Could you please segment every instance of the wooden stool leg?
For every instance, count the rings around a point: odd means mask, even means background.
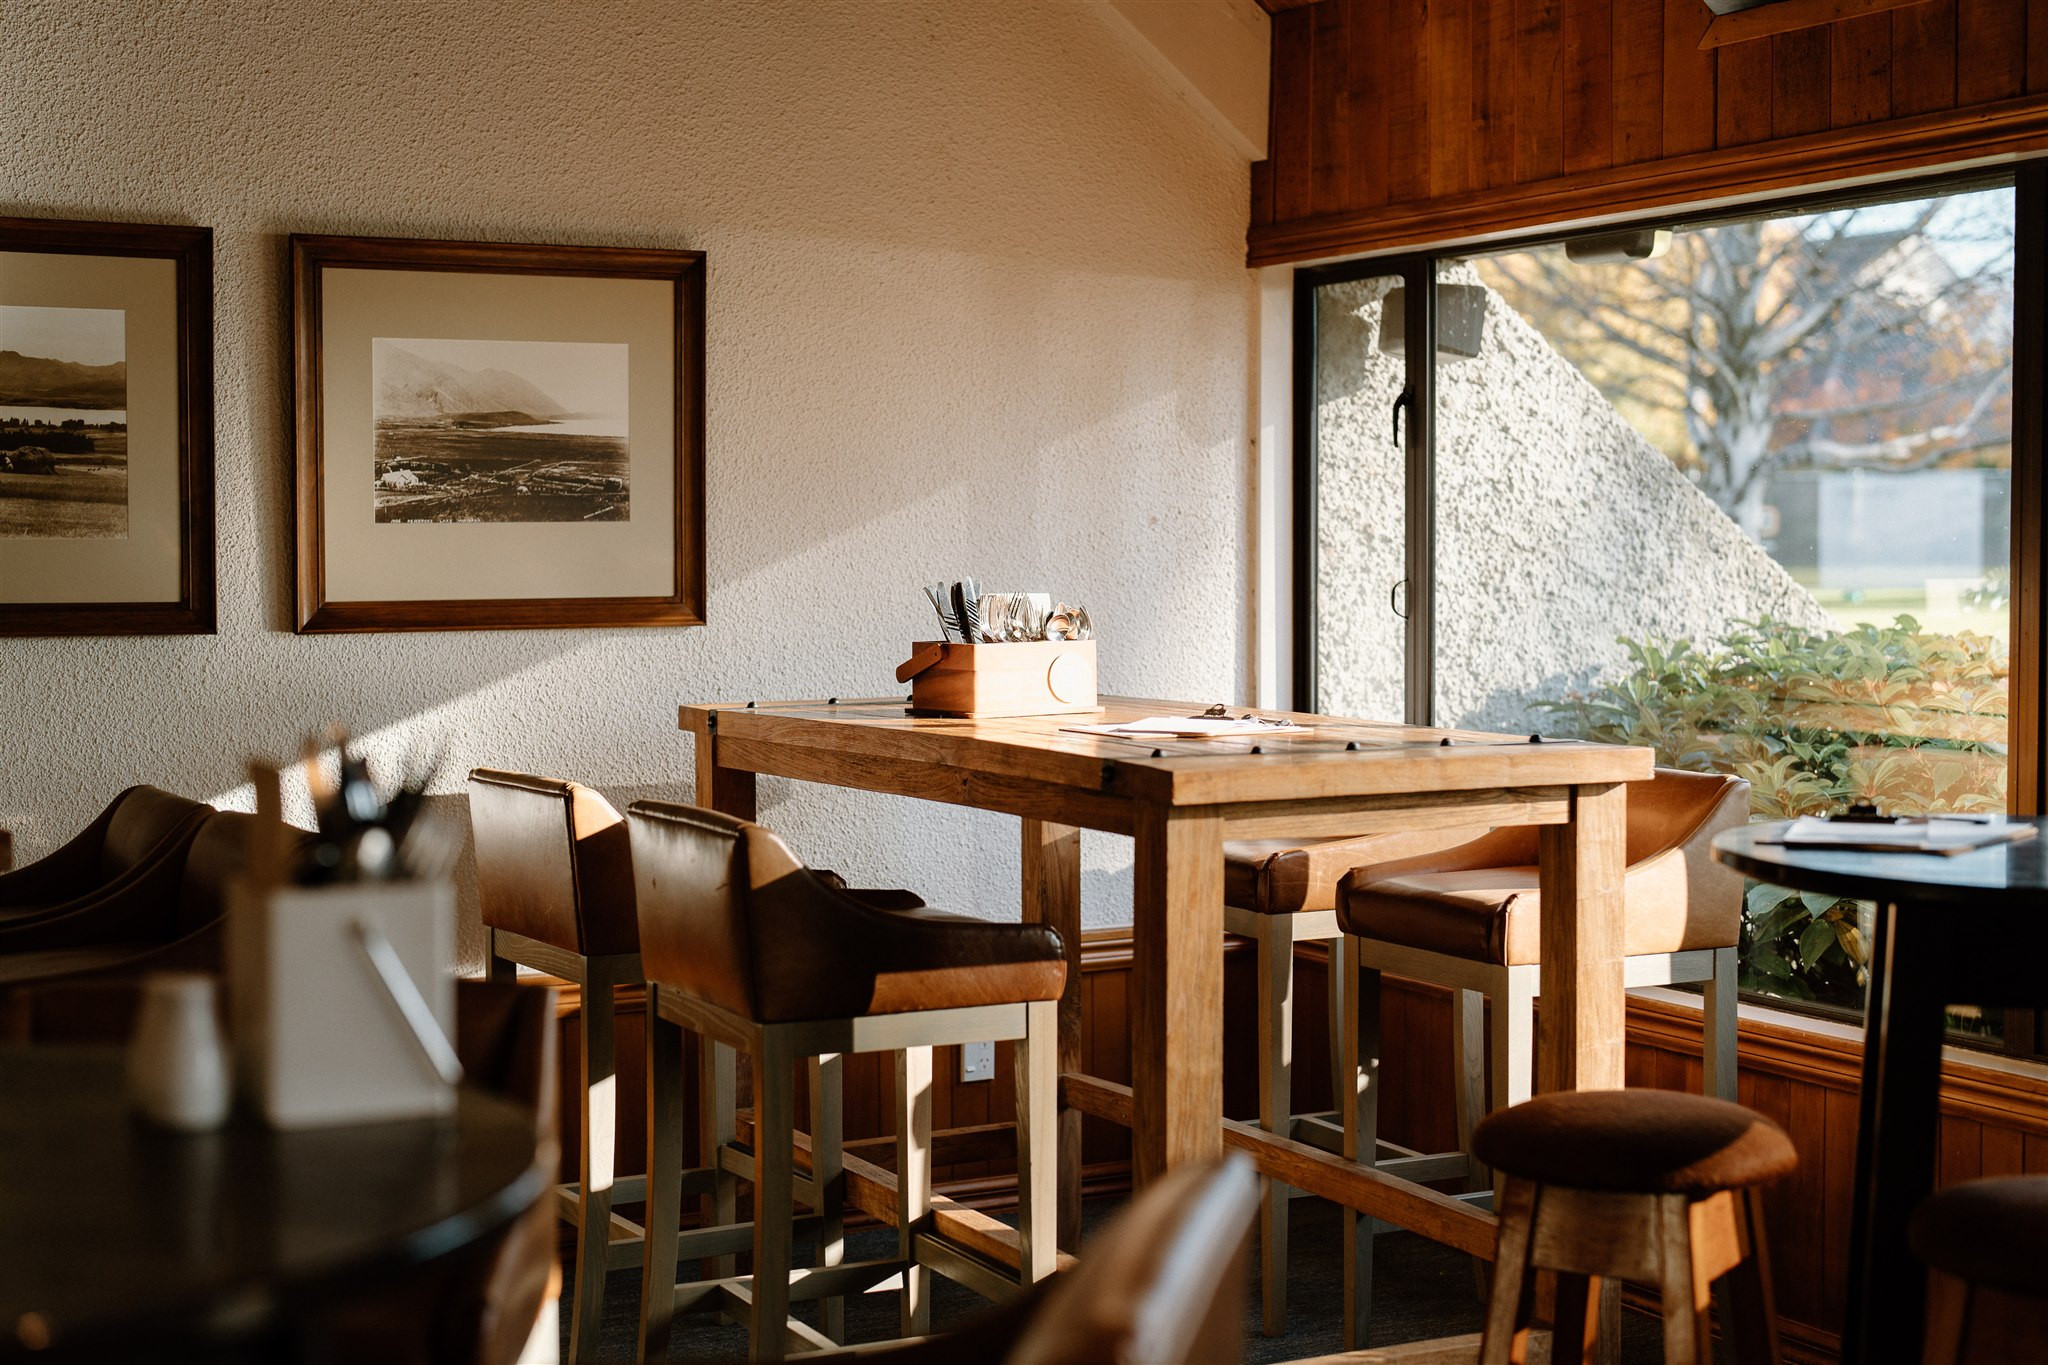
[[[1510,1365],[1526,1356],[1524,1312],[1532,1274],[1529,1259],[1538,1200],[1536,1186],[1512,1177],[1501,1177],[1496,1202],[1499,1221],[1493,1283],[1482,1339],[1480,1365]]]
[[[1709,1313],[1703,1311],[1691,1237],[1690,1201],[1683,1195],[1656,1196],[1657,1234],[1661,1272],[1659,1287],[1662,1303],[1666,1365],[1714,1365]]]
[[[813,1210],[820,1218],[818,1266],[836,1266],[844,1262],[843,1089],[843,1057],[838,1054],[822,1054],[809,1060],[809,1095],[812,1132],[812,1174],[818,1190],[818,1206]],[[844,1342],[844,1297],[834,1296],[820,1300],[820,1330],[835,1343]]]
[[[736,1138],[736,1078],[737,1054],[734,1048],[707,1037],[699,1037],[699,1091],[698,1100],[699,1164],[713,1170],[713,1190],[700,1199],[702,1215],[707,1226],[729,1226],[737,1222],[737,1178],[720,1166],[720,1152]],[[735,1273],[736,1261],[733,1255],[705,1258],[700,1272],[705,1279],[731,1278]]]
[[[1551,1365],[1596,1365],[1603,1325],[1598,1304],[1605,1282],[1602,1278],[1561,1272],[1556,1278]]]
[[[1969,1316],[1971,1290],[1968,1283],[1954,1276],[1930,1271],[1927,1301],[1924,1365],[1966,1365],[1963,1349],[1965,1331]]]
[[[1051,1276],[1057,1268],[1057,1220],[1058,1172],[1057,1086],[1058,1002],[1027,1003],[1025,1036],[1013,1044],[1019,1201],[1020,1283],[1028,1286]]]
[[[660,1361],[667,1357],[674,1308],[678,1230],[681,1200],[682,1142],[681,1065],[683,1041],[681,1027],[661,1017],[658,1008],[659,986],[649,983],[646,1003],[647,1191],[640,1302],[638,1359]],[[717,1161],[714,1148],[707,1159]]]
[[[1703,1094],[1732,1102],[1737,1101],[1737,948],[1731,947],[1714,951],[1714,976],[1703,985]]]
[[[1362,965],[1355,941],[1345,945],[1347,1018],[1343,1036],[1345,1089],[1336,1097],[1344,1128],[1343,1157],[1365,1165],[1376,1165],[1378,1104],[1380,1092],[1380,971]],[[1344,1350],[1363,1350],[1370,1334],[1374,1220],[1340,1205],[1344,1296]]]
[[[1291,1095],[1293,942],[1287,916],[1262,915],[1255,935],[1259,1053],[1259,1122],[1266,1131],[1291,1137]],[[1260,1227],[1262,1331],[1269,1338],[1285,1332],[1289,1188],[1270,1176],[1265,1182]],[[1337,960],[1333,955],[1331,966],[1332,981],[1339,977]]]
[[[1472,1131],[1487,1112],[1487,1037],[1485,1025],[1486,997],[1478,991],[1458,990],[1454,992],[1452,1024],[1457,1146],[1470,1160],[1466,1190],[1486,1189],[1491,1183],[1491,1171],[1470,1157]]]
[[[614,984],[609,973],[592,964],[586,972],[581,1004],[579,1185],[576,1272],[570,1343],[570,1363],[590,1359],[598,1347],[608,1267],[617,1104],[614,1035]],[[673,1284],[673,1258],[663,1271]],[[680,1174],[680,1152],[675,1161]]]
[[[758,1361],[782,1361],[786,1352],[792,1254],[794,1119],[794,1053],[783,1028],[765,1026],[754,1072],[755,1110],[752,1306],[750,1330],[751,1358]]]
[[[487,935],[486,979],[495,984],[513,984],[517,977],[517,963],[500,955],[497,950],[496,929],[488,929]]]
[[[1764,1227],[1762,1190],[1754,1188],[1742,1191],[1740,1221],[1742,1260],[1720,1281],[1725,1330],[1737,1365],[1776,1365],[1781,1353]]]
[[[1328,958],[1326,979],[1328,1044],[1329,1048],[1332,1103],[1344,1092],[1340,1039],[1344,1028],[1346,1001],[1352,975],[1346,964],[1345,939],[1340,935],[1325,942]]]
[[[1540,969],[1534,966],[1518,966],[1505,969],[1505,985],[1492,1000],[1490,1112],[1524,1102],[1532,1094],[1535,1032],[1534,1004]],[[1497,1176],[1494,1182],[1498,1210],[1501,1182]]]
[[[931,1047],[908,1048],[897,1054],[897,1112],[896,1119],[898,1256],[906,1262],[900,1304],[900,1335],[921,1336],[930,1332],[930,1271],[916,1261],[914,1237],[925,1228],[932,1197],[931,1133],[933,1072]]]

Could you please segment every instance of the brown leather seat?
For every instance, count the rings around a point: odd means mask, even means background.
[[[590,956],[630,954],[639,948],[630,843],[624,820],[599,792],[575,782],[479,767],[470,774],[469,799],[475,841],[482,923],[570,952]]]
[[[1433,853],[1469,842],[1486,831],[1482,828],[1406,832],[1319,840],[1283,838],[1227,841],[1225,845],[1225,904],[1265,914],[1281,915],[1334,909],[1339,881],[1353,869]]]
[[[62,916],[117,897],[168,902],[174,898],[184,852],[213,807],[148,786],[134,786],[123,791],[84,831],[46,857],[0,877],[0,928],[23,926]]]
[[[1907,1236],[1915,1253],[1932,1268],[1971,1283],[2030,1298],[2048,1299],[2048,1176],[2013,1176],[1970,1180],[1935,1193],[1914,1209]]]
[[[1587,1190],[1698,1195],[1765,1184],[1793,1171],[1798,1155],[1785,1131],[1759,1114],[1726,1101],[1675,1091],[1632,1089],[1549,1093],[1491,1114],[1473,1131],[1474,1156],[1501,1171],[1531,1181]]]
[[[1346,931],[1362,937],[1476,961],[1517,966],[1541,961],[1536,827],[1505,827],[1459,847],[1389,863],[1347,875],[1339,887],[1339,919]],[[1749,783],[1726,775],[1658,769],[1652,782],[1631,784],[1628,797],[1625,953],[1631,956],[1725,947],[1739,941],[1742,900],[1742,876],[1712,861],[1711,842],[1718,833],[1748,823]]]
[[[753,823],[682,804],[640,801],[629,808],[639,907],[641,952],[646,977],[759,1023],[780,1023],[1058,999],[1066,971],[1060,936],[1047,926],[987,922],[921,907],[890,908],[837,888],[802,865],[772,831]]]

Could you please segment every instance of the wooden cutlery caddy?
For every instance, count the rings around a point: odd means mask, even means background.
[[[981,718],[1080,713],[1098,711],[1096,643],[1091,639],[972,644],[937,641],[917,642],[913,656],[897,669],[897,681],[912,683],[912,714],[976,719]]]

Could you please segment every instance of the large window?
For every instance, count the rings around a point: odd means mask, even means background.
[[[1665,224],[1480,253],[1400,259],[1306,274],[1299,302],[1314,318],[1302,471],[1304,705],[1488,730],[1582,736],[1655,747],[1662,763],[1747,777],[1757,819],[1833,811],[1861,801],[1898,813],[2011,808],[2015,769],[2039,762],[2011,749],[2010,699],[2039,696],[2036,664],[2015,656],[2012,624],[2016,463],[2029,490],[2040,452],[2015,449],[2015,363],[2015,279],[2038,281],[2039,230],[2017,233],[2021,197],[2009,182]],[[1742,977],[1746,990],[1819,1008],[1860,1009],[1869,934],[1867,906],[1756,885],[1748,895]],[[2001,1020],[1963,1013],[1957,1027],[1997,1036]]]

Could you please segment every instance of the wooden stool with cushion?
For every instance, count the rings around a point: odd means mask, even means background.
[[[1931,1268],[1924,1361],[1929,1365],[2007,1365],[2011,1362],[2048,1360],[2048,1176],[2019,1176],[1971,1180],[1936,1193],[1916,1207],[1908,1230],[1911,1247]]]
[[[1342,1029],[1343,1074],[1357,1082],[1344,1088],[1345,1157],[1372,1160],[1377,1151],[1379,981],[1382,971],[1453,988],[1457,1119],[1461,1151],[1472,1154],[1471,1135],[1480,1116],[1520,1102],[1530,1094],[1535,1036],[1534,1002],[1541,969],[1536,827],[1505,827],[1460,847],[1356,870],[1339,883],[1338,906],[1357,1024]],[[1625,882],[1625,983],[1632,987],[1703,981],[1704,1090],[1732,1101],[1736,1083],[1736,966],[1743,902],[1743,878],[1711,859],[1712,838],[1749,820],[1749,784],[1725,775],[1658,769],[1651,781],[1631,784],[1628,795]],[[1345,1214],[1346,1344],[1363,1346],[1369,1313],[1372,1247],[1355,1214]],[[1483,1196],[1488,1177],[1476,1157],[1468,1174],[1473,1190]],[[1493,1003],[1490,1046],[1482,1052],[1484,1005]]]
[[[1064,949],[1056,932],[1042,925],[992,923],[934,912],[910,895],[849,892],[802,865],[772,832],[757,824],[689,806],[642,800],[629,809],[642,953],[648,981],[649,1169],[647,1255],[643,1264],[640,1356],[664,1358],[674,1311],[705,1307],[748,1318],[753,1358],[781,1359],[792,1338],[801,1349],[831,1346],[832,1301],[901,1274],[903,1333],[928,1331],[930,1268],[994,1298],[1047,1277],[1055,1266],[1057,1003],[1065,981]],[[1020,1267],[1015,1277],[931,1232],[932,1047],[1013,1038],[1015,1061]],[[852,1266],[841,1263],[840,1057],[869,1050],[897,1053],[898,1256]],[[702,1150],[714,1153],[725,1182],[737,1177],[754,1183],[754,1223],[680,1234],[680,1025],[724,1045],[718,1065],[706,1069]],[[727,1254],[752,1247],[754,1275],[678,1285],[667,1272],[679,1256]],[[732,1069],[725,1048],[745,1050],[754,1062],[754,1141],[750,1152],[734,1142]],[[820,1267],[791,1277],[792,1203],[799,1198],[822,1218]],[[808,1176],[795,1174],[794,1063],[812,1058]],[[824,1299],[826,1333],[788,1316],[791,1300]]]
[[[1721,1289],[1724,1327],[1738,1365],[1775,1363],[1779,1352],[1764,1234],[1761,1189],[1796,1168],[1797,1154],[1784,1130],[1749,1109],[1716,1099],[1677,1092],[1638,1090],[1554,1092],[1491,1115],[1474,1129],[1474,1155],[1503,1175],[1498,1250],[1480,1365],[1504,1365],[1525,1358],[1534,1275],[1540,1270],[1556,1273],[1553,1361],[1594,1360],[1599,1316],[1588,1312],[1605,1277],[1657,1287],[1662,1296],[1665,1360],[1671,1365],[1713,1365],[1709,1309],[1713,1290]]]
[[[510,982],[520,964],[581,985],[578,1182],[557,1189],[559,1215],[577,1228],[576,1284],[572,1309],[570,1361],[582,1359],[596,1349],[608,1271],[640,1264],[642,1230],[612,1212],[613,1204],[644,1199],[644,1179],[614,1177],[617,1107],[614,1038],[615,991],[642,981],[629,840],[624,820],[598,792],[573,782],[479,767],[470,774],[469,795],[490,979]]]
[[[1260,1127],[1334,1151],[1341,1151],[1342,1129],[1332,1114],[1297,1115],[1292,1104],[1294,946],[1301,942],[1323,942],[1329,954],[1327,1009],[1333,1096],[1342,1095],[1340,1032],[1344,1015],[1343,941],[1335,910],[1339,880],[1353,870],[1461,845],[1486,832],[1483,827],[1313,840],[1284,839],[1233,840],[1225,843],[1225,928],[1228,933],[1251,939],[1256,951]],[[1285,1332],[1289,1188],[1269,1179],[1260,1220],[1262,1330],[1269,1338]],[[1392,1148],[1382,1154],[1381,1167],[1420,1179],[1436,1179],[1463,1173],[1443,1168],[1442,1160]],[[1436,1162],[1427,1171],[1414,1168],[1417,1160]]]

